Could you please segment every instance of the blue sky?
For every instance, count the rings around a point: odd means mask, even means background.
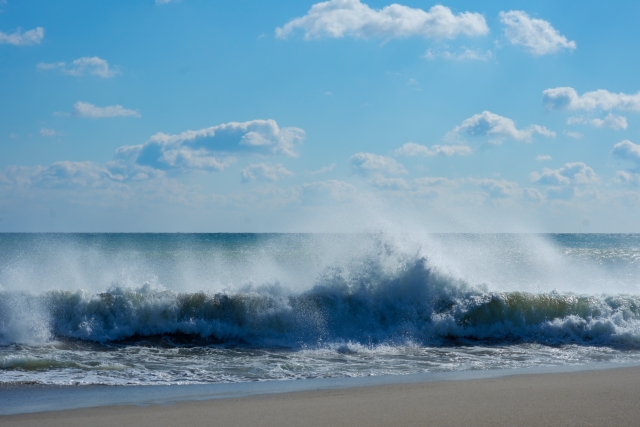
[[[324,2],[284,1],[72,1],[0,0],[0,231],[360,231],[385,227],[439,231],[640,232],[640,58],[636,53],[640,40],[640,4],[634,2],[512,1],[452,1],[444,3],[335,0]]]

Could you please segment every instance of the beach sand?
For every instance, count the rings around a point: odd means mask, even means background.
[[[177,426],[263,426],[267,427],[304,426],[601,426],[640,426],[640,367],[624,368],[566,373],[520,375],[489,379],[398,384],[334,390],[324,390],[253,396],[253,397],[184,402],[167,405],[101,407],[0,417],[0,426],[100,426],[111,427],[128,425],[146,427]]]

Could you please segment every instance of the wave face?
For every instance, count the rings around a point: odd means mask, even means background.
[[[364,275],[347,278],[340,269],[328,271],[310,290],[294,295],[277,285],[232,293],[183,293],[154,289],[149,285],[134,289],[116,287],[101,293],[82,291],[51,291],[37,296],[7,292],[0,293],[0,340],[5,343],[41,341],[53,337],[105,342],[169,334],[215,343],[240,345],[297,347],[325,342],[390,343],[416,342],[435,346],[449,340],[493,340],[535,342],[549,344],[572,343],[640,347],[640,298],[629,295],[605,296],[582,296],[556,293],[490,292],[474,288],[433,271],[424,257],[409,263],[392,275],[371,264],[362,268]]]
[[[561,259],[549,268],[564,271],[568,289],[535,291],[544,287],[537,264],[547,265],[530,254],[549,256],[548,248],[531,250],[523,257],[522,245],[515,245],[510,258],[504,256],[504,241],[499,242],[501,260],[509,265],[503,277],[514,277],[514,264],[521,273],[516,284],[495,285],[495,272],[474,283],[471,278],[496,261],[468,258],[470,265],[443,262],[446,245],[442,242],[432,245],[443,250],[428,258],[424,247],[389,241],[386,236],[326,237],[310,241],[308,236],[278,236],[261,240],[245,235],[233,241],[225,235],[208,241],[162,243],[165,236],[142,243],[100,235],[69,243],[67,235],[25,252],[22,239],[13,252],[5,249],[0,275],[0,365],[8,381],[34,377],[38,382],[68,383],[74,374],[85,382],[110,384],[156,382],[201,382],[343,375],[367,375],[454,369],[480,369],[640,358],[640,296],[632,292],[575,292],[578,285],[590,290],[610,278],[610,289],[634,290],[636,239],[615,245],[609,240],[584,243],[572,235],[556,254]],[[464,240],[464,253],[478,236]],[[78,281],[88,284],[87,289],[73,289]],[[487,252],[493,236],[480,247]],[[607,266],[624,275],[611,276]],[[185,265],[191,274],[177,274]],[[24,276],[35,286],[24,286]],[[164,275],[149,276],[151,270]]]

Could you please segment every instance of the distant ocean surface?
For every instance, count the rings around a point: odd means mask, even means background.
[[[328,377],[343,377],[576,365],[598,362],[640,363],[640,235],[578,234],[400,234],[380,233],[360,234],[0,234],[0,383],[141,385],[218,383]]]

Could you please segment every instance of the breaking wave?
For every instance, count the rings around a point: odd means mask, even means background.
[[[375,263],[363,263],[356,274],[341,268],[327,269],[315,282],[314,286],[303,292],[292,292],[276,283],[259,287],[251,286],[232,292],[176,292],[147,284],[139,288],[115,286],[103,293],[57,290],[34,294],[0,290],[0,344],[35,343],[68,339],[102,343],[170,336],[173,342],[208,343],[237,346],[297,348],[327,343],[402,344],[410,342],[433,346],[451,343],[470,344],[479,341],[527,342],[545,344],[602,345],[640,349],[640,297],[631,295],[581,295],[570,293],[493,292],[452,278],[430,266],[424,257],[414,257],[389,272]]]

